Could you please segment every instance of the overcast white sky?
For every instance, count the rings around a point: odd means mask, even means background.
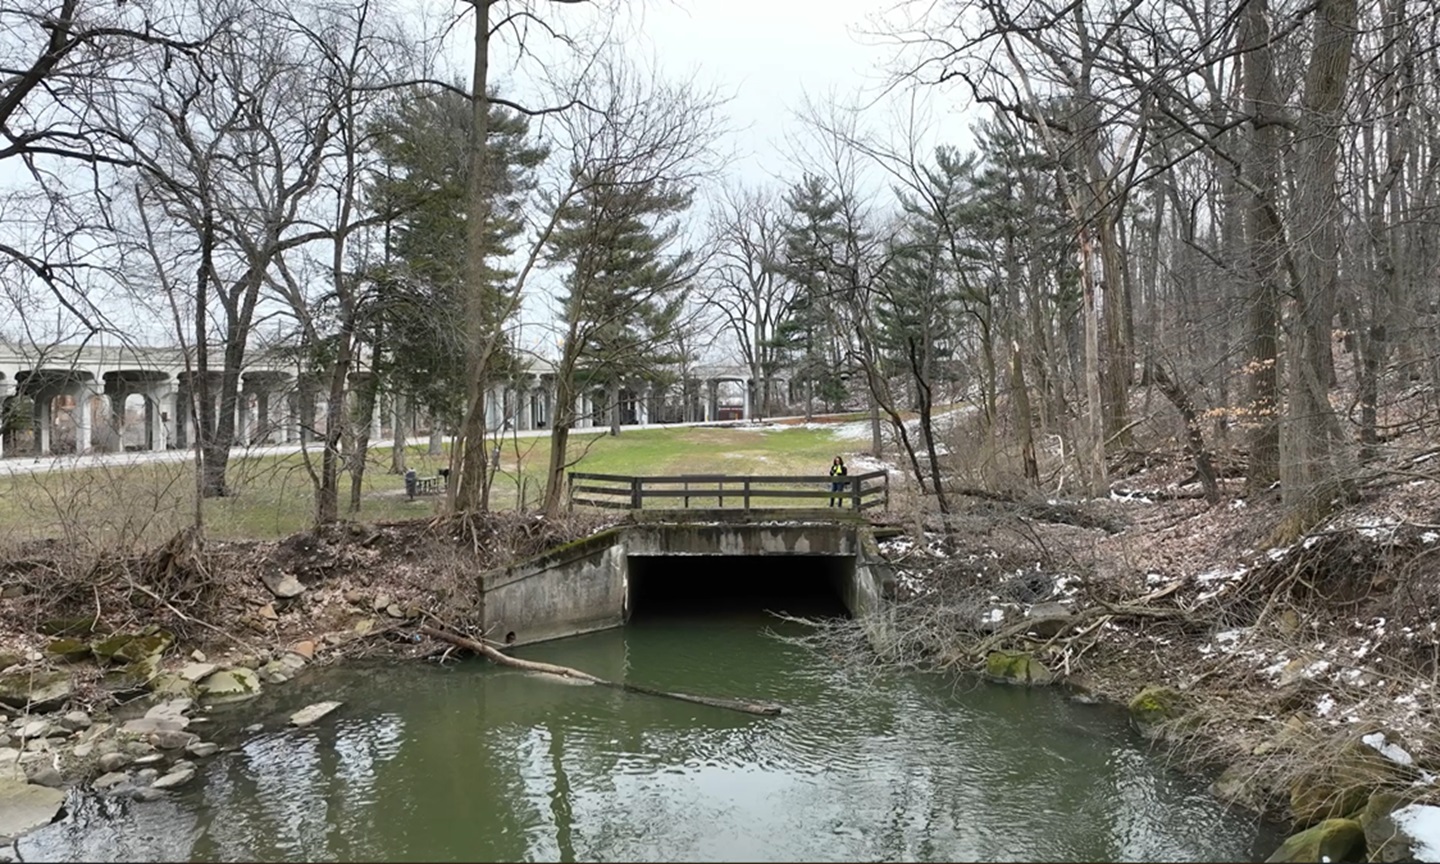
[[[894,49],[861,32],[875,29],[874,14],[890,4],[873,0],[602,0],[601,5],[557,6],[548,10],[575,35],[594,31],[600,9],[623,9],[614,25],[626,53],[655,63],[669,80],[693,78],[730,98],[723,110],[731,131],[720,147],[732,156],[726,174],[729,183],[781,188],[799,179],[800,169],[794,165],[795,139],[802,128],[794,115],[807,97],[819,103],[862,104],[872,101],[885,85]],[[933,141],[968,145],[970,117],[959,89],[923,93],[931,119]],[[443,75],[468,81],[473,20],[468,14],[446,39]],[[492,81],[522,100],[539,68],[532,59],[515,67],[502,61],[493,68]],[[453,0],[395,0],[428,19],[431,33],[452,24],[462,4]],[[114,322],[125,328],[133,323],[144,341],[174,341],[164,323],[137,309],[115,309]],[[872,126],[885,127],[886,107],[881,104],[868,113]],[[527,304],[527,320],[536,323],[547,315],[539,302]],[[539,326],[527,330],[526,343],[538,342]],[[3,326],[6,335],[17,335],[12,326]],[[901,97],[886,100],[892,107]]]

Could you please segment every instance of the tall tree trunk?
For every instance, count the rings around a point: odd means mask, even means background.
[[[444,427],[442,422],[439,417],[432,416],[428,438],[427,456],[439,456],[443,454]]]
[[[349,466],[351,485],[349,509],[352,514],[360,512],[363,499],[363,482],[367,459],[372,422],[379,407],[378,402],[379,376],[372,371],[365,375],[356,391],[356,408],[353,421],[355,425],[354,447],[350,455]]]
[[[1287,507],[1300,512],[1302,525],[1322,513],[1336,493],[1341,471],[1336,463],[1339,427],[1328,397],[1333,370],[1332,329],[1338,275],[1339,213],[1336,187],[1340,126],[1356,31],[1357,0],[1319,0],[1315,15],[1313,45],[1307,69],[1301,117],[1295,213],[1305,214],[1306,228],[1300,235],[1297,271],[1301,281],[1294,289],[1296,308],[1292,346],[1287,361],[1288,409],[1282,437],[1281,471],[1282,495]]]
[[[393,438],[390,473],[397,475],[403,475],[406,470],[406,454],[408,431],[408,408],[407,401],[404,395],[396,392],[392,397],[393,419]]]
[[[472,102],[469,147],[466,234],[464,319],[467,351],[467,408],[460,432],[459,479],[453,486],[452,510],[463,512],[481,509],[487,467],[485,403],[490,359],[496,340],[494,330],[500,323],[492,321],[487,302],[487,276],[486,267],[488,207],[487,146],[489,123],[488,79],[489,15],[493,0],[471,0],[475,11],[474,64],[472,82]]]
[[[1268,0],[1247,0],[1242,18],[1243,82],[1246,112],[1250,117],[1248,170],[1250,191],[1245,218],[1246,265],[1252,278],[1248,320],[1248,348],[1249,404],[1243,414],[1248,422],[1249,463],[1246,481],[1246,493],[1254,497],[1267,489],[1279,478],[1279,397],[1277,364],[1280,309],[1280,281],[1285,242],[1283,229],[1276,215],[1281,127],[1273,120],[1279,108],[1273,70]]]
[[[569,434],[575,422],[575,405],[576,395],[572,368],[568,369],[563,359],[556,376],[556,401],[553,413],[550,438],[551,444],[545,480],[545,495],[541,509],[549,517],[559,516],[564,491],[565,475]]]
[[[621,403],[620,398],[621,388],[618,380],[612,380],[605,390],[609,401],[609,435],[616,436],[620,435],[621,419]]]

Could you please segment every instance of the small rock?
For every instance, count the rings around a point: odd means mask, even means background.
[[[72,711],[64,715],[59,722],[61,727],[71,731],[79,731],[90,727],[93,722],[91,718],[86,712],[80,711]]]
[[[191,755],[197,758],[206,758],[216,753],[219,749],[218,745],[212,742],[195,741],[186,746],[186,752]]]
[[[257,723],[245,727],[242,731],[245,734],[255,734],[263,731],[263,724]]]
[[[98,764],[102,771],[109,773],[116,772],[130,764],[134,760],[128,754],[117,752],[112,752],[100,756]]]
[[[150,735],[150,741],[157,747],[164,750],[174,750],[183,749],[199,737],[192,733],[175,730],[158,730]]]
[[[193,661],[197,663],[205,663],[207,660],[207,656],[203,651],[197,650],[192,651],[190,656]]]
[[[390,617],[402,619],[406,617],[405,610],[397,603],[392,603],[385,610]]]
[[[273,685],[278,685],[286,683],[290,680],[288,675],[281,671],[267,664],[267,667],[261,670],[260,675],[261,680],[266,684]]]
[[[260,607],[258,611],[259,616],[264,619],[270,621],[278,621],[278,615],[272,603],[268,603]]]
[[[139,784],[150,784],[161,775],[157,768],[147,767],[135,773],[135,781]]]
[[[126,781],[130,779],[128,774],[118,771],[104,773],[92,782],[92,786],[98,790],[102,790],[110,788]]]
[[[358,589],[351,589],[344,592],[344,598],[347,603],[357,605],[361,605],[364,603],[366,596],[365,592]]]
[[[173,771],[154,781],[151,788],[158,789],[168,789],[180,786],[189,781],[195,776],[195,770],[192,768],[177,771]]]
[[[372,610],[378,613],[387,609],[393,602],[391,598],[388,594],[380,594],[376,596],[372,605]]]
[[[60,788],[63,784],[63,778],[56,768],[51,765],[42,764],[28,771],[29,782],[36,785],[52,788]]]
[[[212,674],[219,668],[216,664],[197,661],[186,665],[179,670],[179,676],[188,682],[195,683],[207,677]]]
[[[370,632],[373,628],[375,623],[374,619],[367,618],[357,621],[353,628],[355,634],[363,636]]]
[[[163,754],[151,752],[135,759],[133,764],[143,766],[158,763],[164,759]]]
[[[297,596],[306,590],[304,585],[292,575],[284,572],[275,567],[268,567],[261,574],[261,580],[272,594],[280,599],[289,599]]]
[[[325,642],[331,645],[339,645],[345,640],[344,636],[338,633],[327,633],[323,638]]]
[[[189,760],[179,759],[174,762],[170,768],[170,773],[173,773],[184,770],[195,770],[195,763]]]
[[[48,752],[52,749],[48,739],[41,738],[27,740],[23,750],[26,752]]]
[[[88,742],[77,745],[72,752],[75,758],[80,759],[84,759],[90,756],[96,747],[93,742]]]
[[[305,727],[313,724],[338,708],[344,703],[337,701],[325,701],[310,705],[293,714],[290,719],[290,724],[299,727]]]
[[[163,791],[150,786],[138,787],[129,792],[129,797],[133,800],[140,802],[147,802],[157,800],[165,796]]]
[[[310,640],[305,640],[292,644],[289,649],[290,652],[303,658],[307,661],[313,660],[316,648],[315,642]]]
[[[20,737],[27,739],[34,739],[46,737],[50,732],[52,727],[49,721],[44,719],[28,721],[20,730]]]

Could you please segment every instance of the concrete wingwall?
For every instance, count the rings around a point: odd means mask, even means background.
[[[855,563],[837,570],[834,589],[852,615],[865,623],[873,641],[885,634],[887,599],[893,595],[894,576],[865,524],[853,522],[772,522],[750,523],[654,522],[611,528],[504,569],[482,574],[479,581],[484,628],[490,638],[518,646],[622,626],[630,615],[628,565],[629,556],[749,556],[766,555],[844,557]]]

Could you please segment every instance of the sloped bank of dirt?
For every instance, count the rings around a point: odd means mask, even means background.
[[[899,571],[897,636],[884,662],[971,669],[1028,684],[1069,683],[1079,697],[1128,704],[1139,727],[1170,755],[1193,768],[1224,769],[1213,791],[1238,806],[1288,820],[1298,828],[1352,816],[1362,829],[1385,823],[1386,814],[1411,802],[1440,803],[1440,744],[1434,699],[1440,674],[1440,468],[1429,468],[1433,451],[1416,449],[1375,466],[1358,499],[1283,548],[1266,544],[1285,514],[1277,499],[1247,500],[1233,486],[1219,505],[1210,507],[1179,482],[1189,471],[1181,458],[1157,459],[1116,485],[1109,499],[1081,501],[967,499],[948,548],[937,533],[893,536],[881,545]],[[818,639],[848,638],[838,631]]]

